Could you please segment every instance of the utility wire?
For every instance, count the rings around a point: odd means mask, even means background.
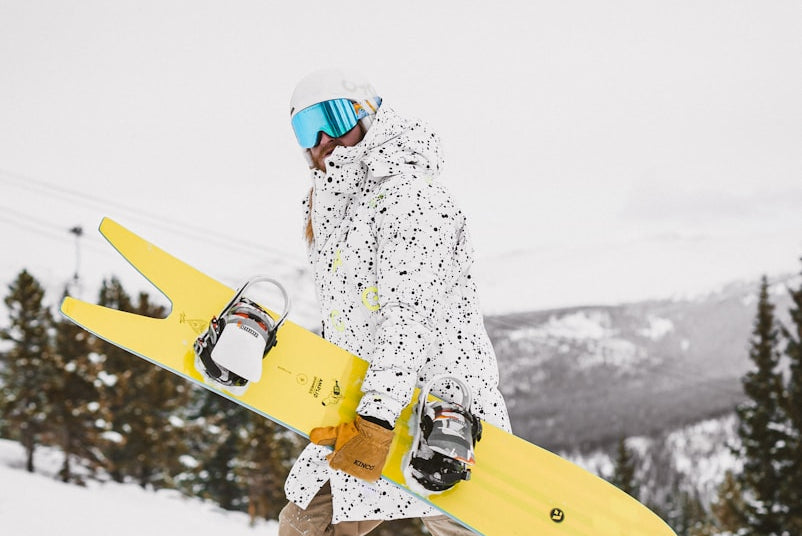
[[[36,222],[25,221],[31,219],[27,217],[25,219],[15,218],[5,212],[8,210],[4,207],[0,207],[0,220],[20,229],[48,238],[63,241],[64,238],[58,234],[49,227],[43,228]]]
[[[163,215],[159,215],[112,200],[106,199],[90,193],[86,193],[60,186],[26,175],[0,168],[0,182],[72,203],[76,203],[102,210],[112,207],[129,214],[131,218],[184,237],[218,249],[224,249],[251,257],[263,261],[267,255],[267,261],[275,267],[283,266],[294,275],[306,271],[306,260],[300,260],[297,255],[292,255],[279,249],[221,233],[214,230],[182,222]],[[11,221],[6,217],[6,221],[21,228],[24,226],[18,221]],[[32,219],[32,217],[16,212],[19,219]],[[49,234],[51,238],[62,239],[59,235]],[[63,230],[51,223],[51,229]],[[303,302],[296,299],[296,303],[299,305]],[[40,220],[40,224],[48,225],[47,223]]]
[[[55,240],[62,243],[66,240],[66,236],[70,231],[70,229],[39,218],[29,213],[24,213],[11,207],[0,205],[0,220],[17,227],[41,236]],[[99,239],[92,237],[90,242],[86,244],[96,252],[106,254],[112,256],[110,250],[102,246]]]
[[[292,268],[302,270],[306,263],[297,256],[268,245],[257,243],[221,233],[213,229],[204,228],[164,216],[151,213],[139,207],[134,207],[89,193],[81,192],[60,186],[25,175],[0,168],[0,182],[63,199],[67,199],[100,209],[112,207],[130,214],[132,218],[140,220],[178,235],[187,237],[234,251],[243,252],[252,256],[257,256],[256,252],[269,252],[275,260]]]
[[[0,182],[63,201],[101,209],[112,207],[130,214],[132,219],[142,221],[176,235],[191,239],[211,246],[215,249],[223,249],[252,257],[264,262],[265,258],[275,270],[296,275],[306,270],[306,261],[292,261],[291,255],[278,249],[227,235],[197,226],[189,225],[167,217],[161,216],[115,201],[52,184],[32,177],[0,168]],[[0,206],[6,215],[0,221],[35,234],[63,242],[68,229],[56,224],[37,218],[29,213],[23,213],[8,207]],[[90,234],[92,242],[88,244],[92,250],[111,255],[110,250],[104,246],[102,239],[98,235]],[[305,306],[315,311],[317,306],[299,295],[295,297],[296,307]]]
[[[70,229],[38,218],[30,214],[21,212],[6,206],[0,205],[0,224],[5,224],[42,237],[64,244],[68,233],[74,232]],[[92,251],[111,258],[118,257],[113,250],[106,245],[104,240],[98,236],[88,235],[82,235],[82,246],[88,246]],[[297,310],[311,310],[316,311],[317,305],[314,301],[295,295],[294,300]],[[89,242],[83,242],[88,238]]]

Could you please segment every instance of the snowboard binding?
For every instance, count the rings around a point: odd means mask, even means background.
[[[219,315],[211,319],[209,327],[194,343],[195,365],[208,384],[224,389],[237,396],[244,394],[250,382],[260,381],[262,372],[262,358],[277,344],[277,332],[289,313],[290,299],[284,287],[274,280],[263,276],[257,276],[249,280],[241,287]],[[258,282],[270,283],[279,289],[284,299],[284,309],[277,321],[263,308],[253,301],[244,296],[246,289]]]
[[[415,430],[411,449],[404,464],[404,474],[409,487],[424,496],[440,493],[452,488],[461,481],[470,479],[471,468],[475,463],[474,446],[481,439],[482,429],[481,420],[470,412],[472,397],[470,389],[461,379],[452,376],[442,375],[434,378],[422,387],[411,428]],[[429,401],[428,396],[434,384],[441,381],[450,381],[459,386],[462,391],[461,403],[442,401]]]

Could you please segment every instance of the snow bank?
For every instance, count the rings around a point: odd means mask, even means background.
[[[255,527],[250,527],[248,515],[238,512],[228,512],[209,502],[187,498],[172,490],[146,491],[136,485],[90,482],[86,488],[62,483],[54,479],[60,460],[59,454],[47,449],[37,449],[37,473],[31,474],[24,471],[24,451],[18,443],[0,440],[0,528],[4,534],[19,536],[40,536],[51,534],[63,536],[134,536],[168,534],[190,534],[194,536],[277,536],[277,524],[273,522],[258,522]]]

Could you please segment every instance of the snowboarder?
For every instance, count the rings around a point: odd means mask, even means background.
[[[306,202],[306,237],[326,339],[370,362],[362,388],[363,394],[355,420],[311,431],[311,444],[301,453],[284,486],[289,501],[280,514],[279,536],[365,535],[385,520],[420,517],[434,536],[461,536],[473,533],[380,477],[399,414],[411,400],[415,388],[442,374],[457,376],[473,394],[472,414],[509,431],[509,417],[498,387],[498,367],[493,349],[486,333],[471,272],[473,251],[464,216],[446,189],[437,180],[443,165],[439,138],[423,123],[400,114],[383,102],[371,84],[359,74],[332,69],[313,72],[299,82],[290,100],[291,124],[311,172],[312,186]],[[444,400],[459,400],[462,392],[455,382],[441,382],[432,392]]]

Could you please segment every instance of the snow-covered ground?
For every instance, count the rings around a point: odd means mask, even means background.
[[[662,459],[659,463],[668,464],[680,475],[682,488],[686,490],[690,487],[698,492],[700,497],[706,505],[717,499],[718,489],[728,471],[739,472],[742,468],[742,462],[733,453],[731,448],[740,444],[737,435],[738,422],[735,413],[718,418],[708,419],[668,432],[658,443],[654,438],[642,437],[629,437],[626,442],[627,448],[634,452],[641,461],[637,476],[640,483],[648,483],[651,477],[648,472],[655,470],[653,457],[662,455],[659,452],[670,453],[668,458]],[[610,451],[598,450],[587,454],[563,452],[559,454],[587,470],[603,477],[610,477],[614,469],[614,462]],[[657,486],[667,486],[666,481],[660,481]]]
[[[56,534],[60,536],[154,536],[163,535],[221,536],[276,536],[277,523],[261,521],[251,528],[247,514],[236,512],[228,512],[209,502],[185,498],[176,491],[164,490],[156,492],[143,490],[137,485],[91,482],[85,487],[61,483],[52,476],[58,471],[61,459],[57,452],[43,448],[37,449],[35,460],[37,472],[33,475],[24,470],[24,451],[18,443],[0,440],[0,534],[20,536],[42,536]]]

